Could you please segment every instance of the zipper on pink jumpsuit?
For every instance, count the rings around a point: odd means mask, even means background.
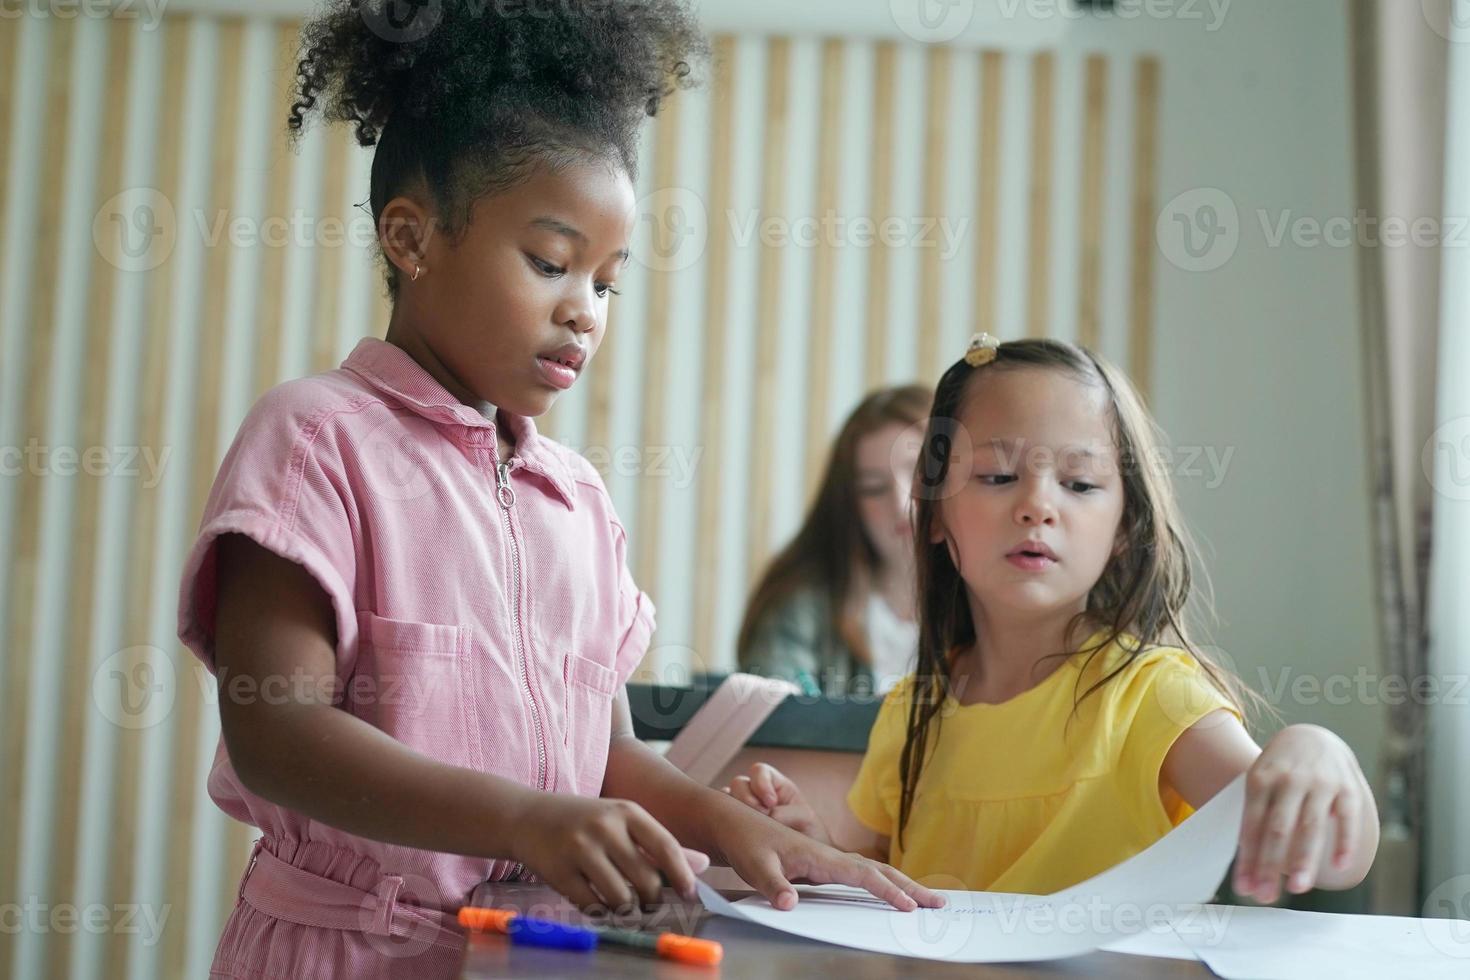
[[[515,495],[509,479],[509,464],[499,460],[498,449],[492,446],[497,478],[497,497],[502,513],[502,519],[510,545],[513,575],[510,593],[511,611],[515,634],[515,643],[521,670],[521,677],[531,712],[537,745],[537,789],[545,791],[547,777],[546,754],[539,711],[533,693],[520,616],[522,574],[519,549],[510,518],[510,511],[515,501]],[[511,873],[511,879],[518,878],[524,867],[520,862]]]

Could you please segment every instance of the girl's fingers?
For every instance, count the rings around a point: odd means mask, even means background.
[[[753,867],[738,869],[741,876],[760,894],[779,910],[789,910],[797,904],[797,893],[782,871],[779,859],[774,852],[768,852],[757,860]]]
[[[606,911],[608,907],[604,901],[597,893],[588,879],[584,876],[578,876],[577,881],[567,895],[576,905],[580,911],[590,915],[599,915]]]
[[[756,795],[751,787],[749,778],[743,776],[737,778],[731,785],[729,789],[730,795],[743,804],[762,813],[768,813],[769,809]]]
[[[1333,864],[1337,869],[1346,868],[1356,850],[1361,812],[1360,793],[1350,789],[1338,794],[1332,806],[1332,815],[1335,821],[1336,840],[1333,850]]]
[[[897,869],[882,863],[876,863],[878,870],[913,899],[921,908],[942,908],[947,903],[944,896],[914,881]]]
[[[880,870],[880,866],[875,862],[860,858],[848,858],[846,862],[852,870],[851,875],[838,879],[839,883],[847,884],[863,888],[901,911],[912,911],[920,905],[917,900]]]
[[[601,899],[596,895],[586,877],[575,871],[567,875],[559,874],[547,877],[543,880],[580,909],[590,911],[601,904]]]
[[[609,855],[600,851],[591,851],[585,855],[580,863],[582,873],[608,910],[622,910],[630,908],[634,905],[634,893],[624,875],[614,864]]]
[[[711,863],[709,856],[703,852],[681,846],[681,850],[692,872],[696,876],[703,874],[710,867]]]
[[[1287,890],[1294,894],[1301,894],[1311,889],[1315,884],[1318,871],[1334,830],[1329,811],[1332,803],[1332,793],[1310,792],[1303,801],[1296,832],[1286,863]]]
[[[843,884],[862,888],[901,911],[911,911],[918,907],[918,902],[881,871],[878,863],[854,854],[842,854],[827,849],[826,854],[812,856],[817,860],[804,877],[815,883],[828,883]]]
[[[672,834],[645,811],[628,820],[627,827],[632,840],[652,861],[655,868],[663,873],[673,888],[682,896],[691,901],[695,896],[695,873],[691,868],[687,852],[679,844]],[[655,890],[653,902],[657,900],[657,888]]]
[[[813,814],[809,808],[799,804],[789,804],[776,807],[769,814],[771,818],[786,826],[807,834],[812,826]]]
[[[652,905],[660,900],[663,885],[656,864],[649,854],[636,845],[630,837],[608,847],[608,855],[622,876],[636,893],[636,897],[643,905]]]
[[[832,844],[827,828],[813,810],[804,803],[793,803],[778,807],[769,814],[773,819],[787,827],[828,846]]]
[[[1270,805],[1274,786],[1254,769],[1247,775],[1247,795],[1244,807],[1236,864],[1235,889],[1239,894],[1252,894],[1256,886],[1256,866],[1259,849],[1260,830]]]
[[[1260,840],[1258,856],[1253,874],[1256,883],[1255,896],[1266,904],[1275,901],[1279,894],[1279,879],[1283,871],[1287,852],[1295,834],[1305,793],[1299,787],[1287,786],[1278,790],[1259,830]]]
[[[779,803],[779,796],[777,790],[778,779],[784,779],[777,770],[765,763],[756,763],[752,768],[749,783],[757,798],[761,800],[766,808],[773,808]]]

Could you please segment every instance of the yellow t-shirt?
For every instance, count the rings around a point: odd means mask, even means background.
[[[905,739],[911,676],[887,695],[872,729],[868,749],[847,800],[860,822],[891,840],[889,863],[932,887],[1048,894],[1089,878],[1146,848],[1194,811],[1159,780],[1163,759],[1179,734],[1216,709],[1236,711],[1187,651],[1155,647],[1126,663],[1127,653],[1116,643],[1093,656],[1074,655],[1037,686],[1004,703],[962,705],[948,697],[938,716],[939,729],[920,776],[902,847],[897,832],[901,788],[899,762]],[[1080,702],[1073,717],[1075,697],[1121,665],[1122,671]]]

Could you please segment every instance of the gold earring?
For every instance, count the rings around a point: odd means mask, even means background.
[[[416,262],[414,269],[414,271],[411,277],[411,281],[417,281],[420,275],[421,271],[421,266]]]

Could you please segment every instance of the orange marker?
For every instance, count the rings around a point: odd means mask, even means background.
[[[695,965],[717,965],[724,957],[721,943],[668,932],[656,933],[597,926],[572,926],[523,916],[513,910],[464,906],[458,913],[459,924],[469,929],[506,933],[516,943],[556,948],[589,949],[598,943],[648,951],[670,960]]]

